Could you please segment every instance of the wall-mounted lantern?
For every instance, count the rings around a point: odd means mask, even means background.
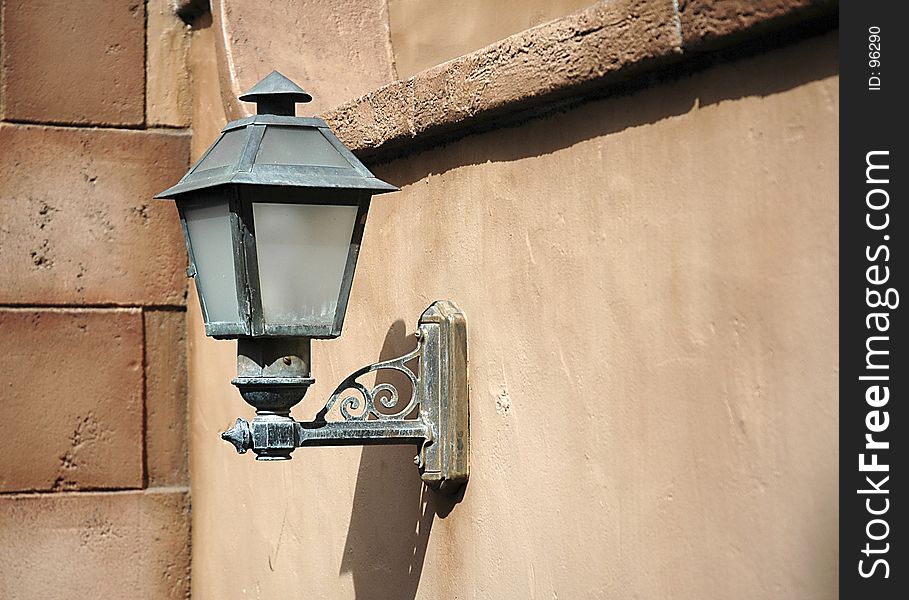
[[[312,421],[296,422],[288,414],[311,384],[310,339],[340,336],[371,196],[398,189],[374,176],[329,129],[323,119],[295,117],[295,104],[310,101],[311,96],[275,70],[239,99],[257,104],[257,115],[229,123],[212,146],[176,185],[155,196],[176,200],[191,262],[187,273],[195,279],[207,335],[219,339],[238,339],[237,377],[233,382],[257,414],[251,422],[240,419],[221,436],[243,453],[252,448],[259,460],[287,460],[296,447],[320,445],[383,444],[417,444],[415,461],[426,484],[446,493],[454,493],[467,481],[469,455],[466,335],[466,319],[452,301],[436,301],[421,315],[416,333],[418,347],[403,357],[370,365],[353,373],[341,383]],[[356,380],[361,376],[385,368],[403,373],[413,390],[406,407],[394,385],[383,383],[371,389]],[[336,407],[341,420],[327,420]]]

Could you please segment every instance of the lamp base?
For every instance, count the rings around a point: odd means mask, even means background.
[[[238,449],[242,446],[253,449],[257,456],[257,460],[289,460],[298,442],[295,422],[290,416],[290,409],[301,400],[314,380],[310,375],[310,338],[243,338],[238,341],[237,367],[238,375],[232,382],[238,389],[244,400],[256,409],[256,417],[248,424],[239,422],[230,430],[222,435],[224,439],[234,444]]]
[[[239,377],[231,381],[239,390],[242,399],[255,408],[258,414],[271,414],[283,416],[289,416],[290,409],[304,397],[308,389],[315,381],[312,377],[261,378]]]

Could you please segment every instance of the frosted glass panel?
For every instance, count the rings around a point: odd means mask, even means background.
[[[217,141],[215,145],[208,154],[194,170],[194,172],[199,172],[215,168],[222,167],[237,163],[246,141],[246,129],[236,129],[227,132]]]
[[[264,317],[268,324],[295,325],[332,325],[334,319],[357,211],[357,206],[303,205],[253,202],[260,285]]]
[[[255,160],[257,164],[301,165],[339,167],[351,168],[351,166],[318,130],[293,127],[270,126],[266,130]]]
[[[209,322],[225,322],[236,323],[240,321],[240,317],[237,296],[234,265],[234,251],[232,246],[230,217],[227,202],[184,207],[184,213],[197,272],[196,277],[198,287],[207,309]]]

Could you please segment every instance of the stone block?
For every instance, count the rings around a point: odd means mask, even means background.
[[[0,596],[5,600],[69,600],[77,598],[143,598],[159,600],[173,600],[189,598],[189,500],[184,489],[160,489],[134,492],[78,493],[0,496]]]
[[[767,31],[792,23],[835,11],[838,2],[828,0],[680,0],[678,4],[683,43],[686,50],[691,49],[700,44],[712,45],[717,42],[727,45],[736,37]]]
[[[149,486],[188,485],[187,466],[187,418],[186,327],[185,310],[146,310],[144,314],[145,337],[146,415],[146,459]]]
[[[338,137],[361,157],[381,160],[405,150],[412,151],[415,144],[428,145],[469,130],[496,127],[520,117],[520,112],[549,105],[627,80],[641,71],[678,59],[681,52],[674,4],[669,0],[618,0],[609,3],[599,2],[584,10],[524,31],[415,75],[406,81],[391,83],[322,114]]]
[[[150,0],[147,4],[148,17],[147,24],[147,45],[146,64],[147,74],[146,97],[146,119],[149,126],[158,126],[188,127],[191,102],[189,83],[189,72],[187,66],[190,44],[190,35],[188,27],[175,13],[172,0]]]
[[[381,147],[389,141],[413,137],[413,80],[395,82],[375,90],[355,101],[347,103],[329,112],[326,119],[332,129],[347,146],[356,149]]]
[[[143,484],[143,459],[142,454],[143,338],[141,312],[135,309],[56,310],[52,309],[0,309],[0,373],[5,373],[0,404],[0,423],[4,423],[4,433],[0,440],[0,492],[37,490],[42,491],[109,488],[140,488]]]
[[[136,0],[83,0],[79,2],[61,2],[53,0],[5,0],[2,39],[2,92],[5,119],[38,122],[111,125],[141,125],[144,121],[145,57],[145,8],[143,2]]]
[[[152,200],[154,194],[175,183],[184,173],[188,163],[189,135],[173,132],[84,129],[7,124],[0,124],[0,174],[0,207],[0,304],[67,304],[177,305],[185,303],[185,249],[175,208],[172,202]]]

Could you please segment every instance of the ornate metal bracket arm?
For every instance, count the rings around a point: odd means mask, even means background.
[[[274,380],[270,380],[268,390],[260,383],[256,395],[245,389],[251,386],[239,377],[236,382],[247,401],[258,407],[268,404],[269,410],[258,410],[256,418],[250,423],[240,419],[221,437],[234,444],[240,454],[251,448],[260,460],[288,460],[294,448],[312,446],[385,444],[415,444],[419,449],[414,461],[427,485],[444,493],[454,494],[466,483],[469,473],[469,421],[467,375],[466,321],[463,313],[451,301],[439,301],[432,304],[421,316],[416,333],[418,343],[415,349],[401,357],[372,364],[353,372],[339,384],[312,421],[296,422],[287,416],[289,409],[277,410],[262,398],[263,392],[270,399],[280,396],[280,390],[268,391],[275,388]],[[412,387],[411,399],[405,405],[398,390],[392,383],[380,383],[370,388],[357,380],[364,375],[381,370],[393,370],[402,373]],[[336,406],[342,420],[326,420]],[[415,361],[418,366],[416,372],[407,365]]]
[[[402,357],[376,363],[359,369],[342,381],[331,395],[323,408],[315,417],[314,422],[324,421],[327,415],[338,402],[345,390],[355,390],[359,395],[345,396],[340,402],[339,409],[344,421],[364,421],[372,419],[383,421],[401,420],[410,415],[418,404],[419,379],[406,364],[411,361],[420,357],[420,343],[416,348]],[[411,400],[405,407],[399,409],[400,396],[396,387],[389,383],[378,384],[371,390],[356,380],[363,375],[382,370],[393,370],[403,373],[408,379],[411,385]],[[384,408],[394,412],[383,412],[377,409],[376,404],[377,397]],[[422,331],[417,330],[418,342]],[[361,410],[361,400],[363,405]]]

